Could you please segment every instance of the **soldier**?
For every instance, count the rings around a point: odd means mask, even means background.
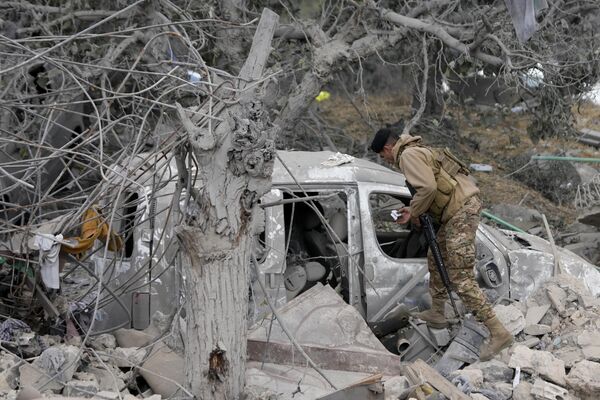
[[[480,359],[484,361],[490,359],[496,354],[513,343],[513,338],[498,319],[475,279],[474,273],[475,259],[475,237],[482,205],[479,196],[479,190],[468,176],[469,172],[465,165],[446,150],[441,151],[424,146],[420,136],[400,135],[392,128],[383,128],[377,132],[371,144],[371,149],[389,162],[399,167],[414,192],[409,206],[402,209],[402,215],[397,222],[403,224],[409,221],[416,227],[420,227],[419,215],[427,213],[441,225],[437,233],[437,240],[450,277],[456,291],[465,306],[480,322],[484,323],[490,332],[490,337],[481,350]],[[449,325],[445,317],[444,308],[448,294],[436,269],[432,255],[430,250],[428,256],[428,266],[430,274],[429,292],[432,298],[432,308],[416,315],[430,326],[436,328],[443,328]]]

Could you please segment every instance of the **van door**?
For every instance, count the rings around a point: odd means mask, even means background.
[[[426,255],[426,244],[421,242],[419,233],[410,230],[408,225],[397,225],[390,213],[409,204],[411,196],[407,188],[401,186],[363,183],[359,183],[359,195],[364,255],[364,287],[367,310],[367,322],[378,321],[397,304],[403,303],[410,309],[423,309],[427,307],[428,273]]]

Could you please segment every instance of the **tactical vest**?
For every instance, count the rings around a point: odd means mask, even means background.
[[[460,173],[465,175],[469,175],[468,167],[464,163],[451,153],[448,148],[440,149],[431,148],[426,146],[418,145],[417,146],[426,148],[432,152],[434,161],[432,167],[437,186],[435,197],[429,209],[430,215],[438,222],[442,220],[442,215],[452,196],[458,183],[455,179],[456,175]]]

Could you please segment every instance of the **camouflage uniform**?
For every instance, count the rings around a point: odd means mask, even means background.
[[[454,289],[468,310],[472,312],[478,320],[483,322],[495,316],[491,306],[477,283],[474,275],[475,255],[475,237],[479,222],[479,217],[482,207],[479,196],[474,196],[469,198],[463,206],[446,222],[440,228],[437,234],[437,239],[451,281]],[[430,281],[429,286],[432,297],[445,300],[448,296],[438,272],[430,250],[428,256],[428,266],[430,274]]]

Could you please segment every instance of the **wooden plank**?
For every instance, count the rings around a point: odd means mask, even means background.
[[[390,353],[377,353],[329,348],[309,345],[300,346],[319,368],[326,369],[376,374],[381,373],[392,376],[402,375],[400,357]],[[255,361],[289,365],[306,366],[306,360],[298,354],[291,343],[275,342],[271,341],[268,343],[264,341],[248,339],[247,356],[249,360]]]
[[[450,399],[451,400],[470,400],[470,397],[463,393],[434,369],[422,360],[419,359],[412,363],[411,368],[421,376],[427,383]]]

